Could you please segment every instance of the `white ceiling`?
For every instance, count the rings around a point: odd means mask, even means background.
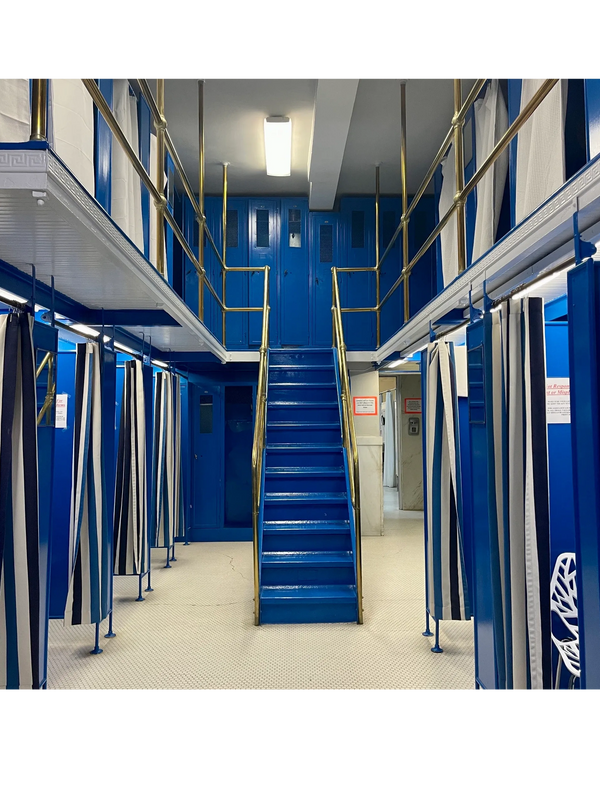
[[[221,194],[222,162],[229,162],[229,193],[241,195],[309,195],[308,169],[316,92],[318,80],[273,79],[269,80],[239,79],[205,81],[205,124],[206,194]],[[396,195],[400,190],[399,154],[400,150],[400,81],[391,79],[360,80],[343,157],[337,195],[373,194],[375,163],[381,163],[381,192]],[[449,79],[408,79],[407,84],[407,156],[409,193],[416,190],[450,126],[453,109],[453,82]],[[193,186],[198,188],[197,81],[188,79],[167,79],[165,89],[165,112],[171,134]],[[263,137],[263,119],[271,115],[288,115],[293,121],[292,175],[284,178],[266,176]],[[463,83],[463,95],[472,84],[470,80]]]

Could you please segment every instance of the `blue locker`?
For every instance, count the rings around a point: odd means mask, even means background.
[[[380,199],[380,256],[382,256],[393,236],[401,218],[402,208],[401,198],[390,198],[386,197]],[[401,284],[383,307],[381,311],[381,343],[383,343],[398,331],[403,323],[403,285]],[[381,266],[380,283],[380,296],[382,300],[399,276],[401,271],[402,253],[402,236],[400,233],[392,249]]]
[[[248,267],[248,203],[245,199],[231,198],[227,202],[227,232],[226,265],[233,267]],[[235,312],[227,314],[226,329],[226,347],[232,349],[246,349],[248,345],[248,313]],[[248,290],[249,272],[231,272],[227,274],[226,295],[226,305],[230,307],[248,307]]]
[[[94,139],[95,161],[95,195],[96,199],[109,215],[111,212],[111,170],[112,134],[107,124],[98,109],[94,105]],[[101,92],[108,104],[112,109],[113,93],[113,79],[101,79],[97,81]]]
[[[184,252],[183,257],[183,298],[190,309],[197,315],[199,314],[199,281],[197,272],[195,267]],[[199,227],[195,219],[195,214],[191,203],[188,197],[184,195],[182,199],[183,232],[197,259],[198,256],[198,243]]]
[[[223,483],[223,390],[221,386],[215,385],[208,381],[198,384],[193,377],[188,386],[192,442],[191,459],[191,485],[192,489],[191,528],[191,540],[198,541],[205,539],[207,535],[202,531],[220,529],[222,525],[223,509],[222,505]]]
[[[586,121],[587,137],[586,135],[587,147],[587,155],[588,161],[600,153],[600,80],[596,79],[585,79],[585,101]]]
[[[270,347],[277,347],[280,343],[279,335],[278,300],[279,293],[278,256],[279,230],[279,201],[272,199],[254,199],[249,201],[249,267],[257,267],[270,266]],[[249,273],[249,306],[262,308],[264,291],[264,275],[261,271]],[[249,346],[260,346],[262,330],[262,314],[258,312],[249,313]]]
[[[207,219],[207,224],[215,244],[220,254],[222,254],[222,199],[218,197],[206,197],[205,202],[205,212]],[[205,285],[204,292],[204,323],[220,342],[222,339],[222,313],[218,303]],[[211,246],[205,238],[204,251],[204,265],[209,279],[218,296],[222,299],[222,272],[220,264]]]
[[[148,174],[150,174],[150,139],[153,128],[151,117],[150,109],[144,97],[141,94],[138,100],[138,117],[139,147],[140,159]],[[148,260],[150,253],[150,214],[155,212],[155,208],[153,202],[151,202],[149,191],[142,181],[141,186],[142,220],[144,247],[144,255]]]
[[[337,266],[352,267],[375,267],[375,209],[374,198],[343,198],[340,207],[343,224],[343,234],[342,263]],[[374,272],[341,273],[340,278],[340,292],[342,307],[374,307],[376,302],[376,278]],[[362,350],[374,349],[376,345],[376,312],[343,314],[345,343],[349,349]]]
[[[309,314],[309,262],[308,223],[308,201],[304,198],[281,199],[280,277],[281,295],[281,314],[280,325],[282,346],[308,346],[310,325]]]
[[[311,345],[317,347],[332,347],[332,267],[339,265],[338,220],[338,214],[323,212],[310,212],[311,249],[311,261],[310,286],[312,293],[311,303],[312,317]]]
[[[73,430],[75,411],[75,355],[74,345],[60,341],[60,346],[65,345],[72,349],[57,353],[56,393],[67,395],[67,427],[55,429],[54,474],[61,476],[61,481],[54,481],[52,503],[52,519],[50,541],[51,546],[50,589],[50,603],[49,614],[50,618],[63,618],[68,589],[68,557],[72,479]]]
[[[438,278],[438,266],[435,247],[432,245],[415,266],[411,273],[409,281],[409,308],[411,318],[422,308],[437,294]],[[409,259],[415,256],[419,249],[435,227],[435,199],[431,196],[424,196],[420,201],[411,218],[409,226]]]

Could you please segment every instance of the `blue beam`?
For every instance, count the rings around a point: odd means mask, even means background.
[[[132,326],[136,325],[154,327],[161,327],[168,326],[181,327],[167,312],[161,309],[156,310],[140,309],[120,309],[116,310],[100,309],[86,309],[82,318],[77,321],[90,325],[111,325]]]
[[[32,277],[0,259],[0,287],[25,298],[30,303],[32,296]],[[71,299],[60,292],[55,291],[54,295],[55,307],[55,312],[69,318],[80,321],[88,310],[85,306]],[[52,292],[50,287],[36,279],[35,286],[35,300],[37,304],[50,308],[52,304]]]
[[[544,308],[545,321],[556,321],[560,319],[567,319],[568,315],[567,298],[566,294],[547,303]]]

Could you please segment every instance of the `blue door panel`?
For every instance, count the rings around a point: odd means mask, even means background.
[[[279,335],[278,312],[279,278],[278,273],[279,205],[279,200],[257,200],[249,201],[249,267],[262,267],[268,265],[270,269],[269,279],[270,315],[270,345],[275,347],[280,345]],[[251,307],[262,308],[264,292],[264,272],[259,271],[249,273],[249,303]],[[260,345],[262,330],[262,313],[252,311],[249,315],[249,346],[255,347]]]
[[[248,204],[246,200],[234,198],[228,200],[226,265],[232,267],[248,267]],[[237,349],[248,348],[248,313],[240,312],[227,313],[226,328],[226,342],[228,348]],[[226,306],[242,308],[248,306],[248,290],[249,272],[231,272],[227,274],[226,295]]]
[[[310,321],[309,316],[309,255],[308,232],[308,201],[303,198],[291,198],[281,200],[280,276],[281,296],[281,346],[307,346],[309,342]]]
[[[343,226],[343,236],[342,263],[338,266],[351,267],[375,267],[375,206],[373,198],[343,198],[340,207]],[[374,272],[340,273],[340,290],[342,306],[350,308],[374,307],[376,303],[376,277]],[[344,335],[346,344],[349,349],[373,349],[376,345],[376,314],[372,312],[344,314]]]
[[[339,265],[338,222],[338,214],[322,212],[310,212],[311,247],[311,264],[310,285],[312,292],[311,304],[313,320],[311,345],[317,347],[332,347],[332,316],[331,312],[332,300],[332,267]]]

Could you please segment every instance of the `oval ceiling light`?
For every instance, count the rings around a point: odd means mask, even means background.
[[[266,175],[282,177],[291,175],[291,157],[292,123],[290,118],[281,116],[274,116],[264,119],[264,132],[266,163]]]

